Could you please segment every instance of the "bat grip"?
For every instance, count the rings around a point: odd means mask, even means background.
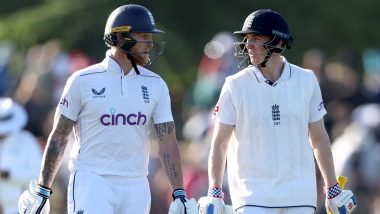
[[[343,191],[346,183],[347,183],[348,179],[347,177],[343,176],[338,176],[337,179],[337,181],[342,191]],[[329,209],[328,214],[332,214],[332,213]]]

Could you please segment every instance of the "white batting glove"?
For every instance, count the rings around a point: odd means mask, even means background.
[[[187,199],[185,190],[181,189],[177,189],[173,191],[172,196],[174,201],[172,202],[171,203],[169,209],[169,214],[198,214],[198,205],[194,198],[188,199]]]
[[[208,192],[208,196],[206,197],[202,197],[198,200],[199,208],[199,214],[233,214],[233,210],[231,206],[229,205],[225,205],[223,198],[224,198],[224,193],[223,193],[221,188],[216,187],[214,188],[210,188]]]
[[[24,191],[21,195],[19,199],[18,204],[19,213],[22,214],[49,214],[50,208],[49,198],[52,193],[51,189],[38,185],[36,180],[32,180],[34,181],[30,181],[29,188],[29,189]]]
[[[356,200],[355,196],[353,195],[352,191],[348,190],[343,190],[342,192],[338,183],[337,184],[327,189],[326,199],[325,202],[325,206],[328,213],[337,214],[347,214],[352,213],[355,208],[357,203]]]

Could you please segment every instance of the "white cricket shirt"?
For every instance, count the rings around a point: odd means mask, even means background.
[[[146,176],[148,172],[149,148],[149,132],[153,124],[173,121],[168,87],[161,77],[143,67],[137,66],[141,74],[137,75],[133,69],[125,76],[118,63],[106,54],[106,58],[100,63],[74,73],[67,81],[58,109],[60,113],[77,122],[74,130],[76,140],[72,149],[68,167],[72,173],[78,170],[88,171],[103,175],[117,175],[129,177]]]
[[[279,80],[271,85],[267,83],[265,78],[255,66],[251,66],[227,78],[222,90],[216,109],[216,120],[224,124],[235,125],[234,133],[228,149],[227,161],[229,184],[234,209],[246,205],[252,205],[268,207],[309,206],[316,207],[317,196],[314,158],[308,135],[308,124],[320,120],[326,113],[323,103],[319,85],[315,76],[311,70],[306,70],[289,63],[283,58],[285,65]]]

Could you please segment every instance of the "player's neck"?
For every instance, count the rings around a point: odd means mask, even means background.
[[[280,77],[282,73],[284,65],[284,63],[281,57],[277,56],[273,57],[273,56],[267,61],[266,66],[267,67],[261,67],[259,68],[264,77],[269,80],[273,82],[277,81]]]
[[[113,49],[111,52],[110,57],[111,57],[118,63],[124,74],[125,75],[126,75],[131,71],[132,67],[131,61],[127,58],[127,55],[123,52],[119,50]]]

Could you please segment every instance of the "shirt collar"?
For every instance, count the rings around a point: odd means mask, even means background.
[[[123,75],[123,72],[119,64],[111,57],[110,56],[110,51],[107,51],[105,57],[101,63],[101,64],[106,70],[112,74]],[[127,76],[133,75],[137,75],[133,68],[132,68],[130,72],[128,72]]]
[[[282,59],[284,63],[284,67],[282,72],[280,78],[275,82],[276,84],[287,80],[291,78],[291,70],[290,65],[287,61],[285,57],[281,56]],[[255,75],[258,82],[264,82],[268,80],[266,79],[258,68],[257,66],[253,66],[253,70],[254,74]]]

